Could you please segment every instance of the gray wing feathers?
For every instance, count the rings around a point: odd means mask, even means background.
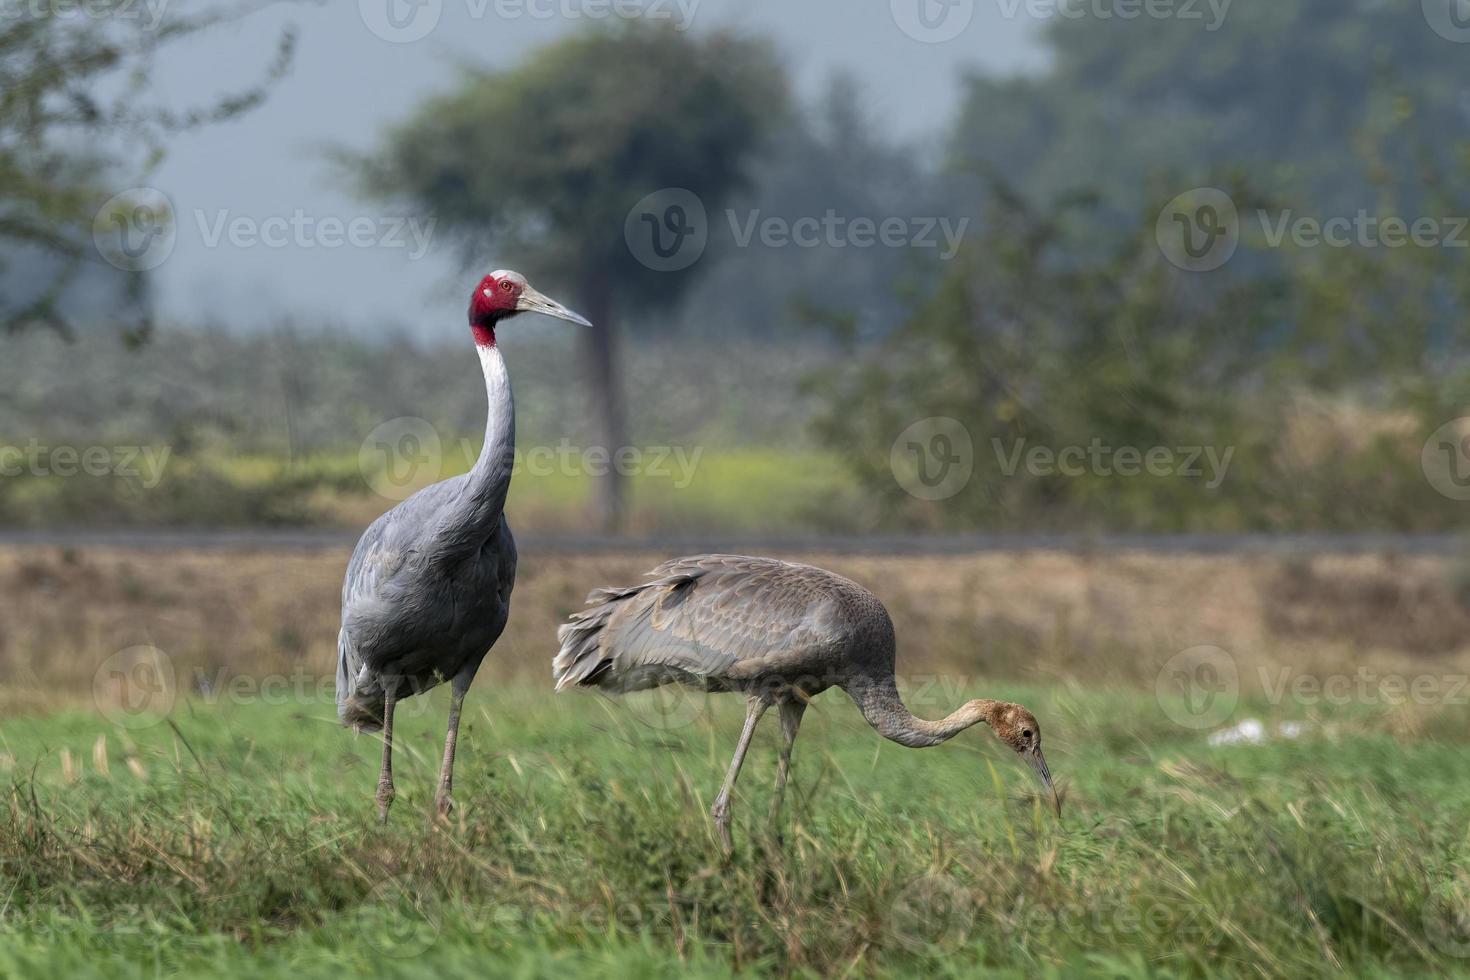
[[[339,716],[344,724],[372,731],[381,725],[383,690],[374,680],[374,672],[360,653],[361,644],[370,641],[374,623],[381,621],[381,614],[386,604],[385,588],[406,562],[409,552],[393,545],[395,525],[400,522],[396,511],[389,511],[372,524],[359,541],[349,562],[342,593],[342,625],[339,631],[336,688]]]
[[[579,684],[623,691],[646,688],[674,680],[711,686],[752,661],[819,649],[836,641],[841,627],[831,592],[836,579],[817,570],[768,559],[710,555],[672,560],[653,570],[650,582],[625,589],[599,589],[588,595],[589,606],[557,631],[561,647],[552,664],[557,690]]]

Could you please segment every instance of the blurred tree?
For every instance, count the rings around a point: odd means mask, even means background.
[[[1201,3],[1198,17],[1056,17],[1046,30],[1054,61],[1047,74],[1023,79],[974,78],[950,142],[952,164],[961,171],[999,172],[1030,201],[1047,201],[1083,187],[1099,201],[1070,238],[1069,251],[1098,262],[1176,193],[1211,184],[1224,171],[1247,175],[1254,208],[1238,200],[1242,251],[1230,264],[1289,282],[1293,303],[1250,344],[1300,381],[1326,387],[1407,370],[1432,371],[1470,342],[1462,244],[1403,247],[1372,230],[1386,220],[1430,219],[1448,239],[1470,202],[1470,87],[1463,70],[1464,47],[1435,31],[1436,10],[1447,19],[1456,0],[1242,0],[1216,13]],[[1297,218],[1354,222],[1354,243],[1347,248],[1269,240],[1263,230]],[[1359,222],[1370,240],[1356,241]]]
[[[952,163],[987,206],[987,218],[948,274],[877,353],[858,351],[812,383],[829,406],[818,435],[845,450],[881,518],[944,526],[1176,529],[1445,527],[1463,523],[1463,514],[1424,480],[1418,452],[1428,432],[1466,410],[1470,283],[1463,274],[1470,196],[1470,93],[1460,65],[1463,48],[1434,32],[1416,0],[1240,0],[1217,25],[1174,18],[1057,18],[1047,32],[1055,60],[1046,74],[1022,79],[975,78],[950,142]],[[1091,446],[1213,446],[1235,452],[1229,483],[1211,488],[1191,479],[1029,469],[1004,455],[1019,446]],[[1154,224],[1173,195],[1197,186],[1224,188],[1239,211],[1239,252],[1213,272],[1186,273],[1167,262]],[[890,448],[908,424],[932,416],[959,419],[973,440],[974,477],[952,499],[927,503],[902,492]],[[1282,219],[1348,220],[1354,240],[1339,246],[1269,233]],[[1405,242],[1421,217],[1443,241]],[[1316,407],[1345,404],[1341,423]]]
[[[723,32],[694,38],[668,27],[633,23],[549,44],[511,72],[469,71],[456,91],[429,101],[390,134],[380,152],[364,156],[339,154],[370,195],[410,201],[459,238],[467,265],[482,263],[489,251],[517,257],[504,263],[543,279],[569,276],[577,282],[579,308],[596,326],[583,335],[587,377],[609,452],[627,443],[618,372],[617,335],[619,310],[667,307],[689,287],[699,266],[659,272],[635,257],[623,232],[631,209],[649,193],[672,188],[688,189],[712,215],[742,181],[746,162],[762,137],[785,115],[788,94],[783,70],[768,44]],[[605,527],[617,527],[623,508],[623,480],[612,469],[600,482],[597,504]]]
[[[150,169],[162,158],[164,141],[171,134],[238,116],[260,103],[291,63],[296,34],[285,29],[261,83],[181,113],[147,99],[152,62],[161,48],[268,5],[269,0],[227,2],[191,16],[175,16],[133,0],[89,0],[85,3],[9,3],[0,19],[0,274],[8,263],[21,266],[15,279],[26,278],[23,302],[0,307],[0,326],[11,333],[38,323],[68,333],[66,296],[90,266],[104,267],[92,243],[93,222],[109,192],[108,177],[124,164]],[[122,270],[127,295],[139,301],[144,290],[144,273]],[[147,334],[146,303],[134,303],[141,319],[124,327],[130,339],[141,340]]]
[[[1464,133],[1470,121],[1470,90],[1464,70],[1465,48],[1432,31],[1419,0],[1236,0],[1216,19],[1212,4],[1191,5],[1196,16],[1056,17],[1045,28],[1052,66],[1042,75],[1003,79],[974,74],[950,142],[951,156],[960,166],[991,165],[1032,200],[1045,200],[1084,186],[1100,195],[1095,229],[1126,228],[1152,194],[1140,178],[1166,169],[1178,176],[1179,191],[1202,184],[1224,161],[1248,169],[1258,190],[1277,199],[1334,214],[1351,213],[1373,200],[1375,181],[1384,171],[1417,174],[1430,156],[1440,168],[1454,162],[1455,146],[1446,135]],[[1437,140],[1428,146],[1382,137],[1399,129],[1406,112]],[[1377,142],[1383,152],[1371,158],[1361,152],[1365,140]],[[1421,0],[1448,6],[1460,0]],[[1398,203],[1416,208],[1417,197]]]
[[[1464,525],[1460,504],[1435,491],[1421,471],[1420,449],[1427,433],[1465,409],[1464,279],[1441,249],[1404,249],[1369,268],[1366,250],[1341,249],[1295,254],[1266,271],[1236,262],[1207,274],[1185,272],[1166,262],[1154,238],[1155,204],[1127,226],[1128,237],[1098,256],[1076,215],[1095,206],[1085,195],[1035,205],[995,180],[983,233],[967,242],[950,273],[877,348],[856,346],[809,382],[825,409],[816,422],[818,438],[845,456],[872,510],[870,525],[1011,530],[1194,531],[1365,529],[1427,530]],[[966,438],[947,433],[941,450],[967,469],[964,481],[940,499],[922,499],[905,467],[930,468],[940,450],[928,431],[906,440],[914,422],[957,419]],[[1210,178],[1243,205],[1254,202],[1247,187],[1219,174]],[[1143,468],[1149,451],[1164,452],[1161,473]]]
[[[1129,485],[1130,493],[1102,493],[1108,481],[1004,470],[1016,446],[1088,446],[1095,436],[1108,446],[1222,445],[1221,433],[1232,433],[1240,402],[1220,395],[1255,368],[1252,339],[1281,307],[1276,283],[1240,276],[1197,288],[1163,260],[1152,241],[1152,223],[1096,261],[1083,258],[1072,217],[1097,207],[1088,195],[1066,197],[1041,206],[1031,205],[998,178],[991,178],[983,233],[968,240],[943,280],[876,349],[853,351],[810,382],[828,408],[816,423],[821,440],[845,453],[874,506],[873,524],[1040,529],[1101,522],[1101,526],[1180,530],[1202,514],[1196,482],[1176,480]],[[970,437],[974,473],[958,496],[932,504],[912,498],[897,481],[891,451],[899,434],[920,419],[958,419]]]
[[[897,217],[909,228],[923,227],[923,219],[944,216],[952,228],[961,222],[966,199],[947,192],[945,176],[935,173],[934,161],[918,148],[891,141],[883,119],[873,117],[870,107],[874,101],[857,78],[839,73],[830,80],[823,98],[791,115],[769,148],[751,167],[751,187],[730,203],[736,220],[823,218],[830,212],[849,221],[863,217],[876,223]],[[825,242],[815,247],[761,247],[758,239],[742,248],[734,234],[711,239],[705,260],[709,268],[689,293],[683,305],[692,328],[705,331],[739,331],[744,335],[780,337],[801,326],[801,308],[840,308],[850,312],[855,331],[864,336],[884,336],[906,317],[909,294],[918,286],[930,286],[945,267],[949,247],[940,230],[931,230],[920,245],[894,248],[880,243]]]

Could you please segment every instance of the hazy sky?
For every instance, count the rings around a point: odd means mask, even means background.
[[[294,70],[264,106],[240,120],[178,138],[148,184],[169,196],[178,218],[174,247],[154,272],[159,310],[165,319],[195,320],[204,315],[237,326],[271,322],[279,315],[370,332],[391,321],[427,338],[459,325],[468,292],[449,243],[429,233],[426,249],[411,229],[379,221],[379,208],[355,199],[338,187],[320,149],[331,142],[366,150],[389,123],[406,117],[421,99],[452,84],[457,64],[511,67],[537,45],[581,28],[614,0],[333,0],[328,8],[309,4],[273,10],[166,49],[156,76],[157,97],[174,106],[190,105],[260,77],[282,23],[297,23],[301,36]],[[890,126],[894,137],[929,145],[957,108],[957,79],[967,66],[1001,74],[1034,70],[1043,64],[1036,21],[1012,0],[617,0],[655,11],[696,32],[729,25],[773,36],[786,58],[799,93],[809,100],[837,70],[859,78],[873,117]],[[354,218],[358,243],[330,244],[348,238]],[[486,256],[512,266],[514,256]]]

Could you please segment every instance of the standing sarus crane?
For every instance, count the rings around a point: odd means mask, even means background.
[[[557,691],[579,684],[618,694],[676,683],[711,692],[739,691],[747,697],[747,717],[724,781],[710,811],[726,852],[731,849],[730,797],[758,721],[772,704],[779,706],[782,732],[771,818],[778,814],[788,776],[792,746],[809,699],[832,685],[841,688],[854,700],[869,724],[883,737],[915,749],[938,745],[981,721],[1024,759],[1051,793],[1059,817],[1062,808],[1041,748],[1040,724],[1022,705],[986,699],[972,700],[938,722],[915,717],[902,702],[895,679],[895,637],[892,623],[881,601],[857,583],[820,568],[767,558],[726,555],[702,555],[671,560],[655,568],[644,585],[592,591],[586,608],[558,629],[559,648],[552,667]]]
[[[383,756],[376,798],[380,820],[386,822],[394,794],[392,774],[392,733],[395,702],[449,680],[453,691],[435,807],[442,818],[450,812],[454,757],[462,700],[489,648],[496,642],[506,624],[517,561],[516,548],[503,512],[514,461],[514,408],[506,366],[495,340],[497,324],[521,312],[537,312],[590,327],[588,320],[539,293],[514,271],[497,271],[481,279],[471,299],[468,314],[489,398],[484,447],[470,472],[424,487],[372,523],[358,543],[348,565],[343,588],[336,688],[341,723],[361,731],[383,730]]]

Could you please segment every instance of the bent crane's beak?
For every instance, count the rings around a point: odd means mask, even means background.
[[[1043,754],[1038,746],[1020,753],[1036,774],[1043,785],[1051,794],[1058,819],[1061,819],[1061,801]]]
[[[569,321],[584,326],[592,326],[590,321],[530,287],[526,286],[516,302],[516,309],[520,312],[535,312]]]

